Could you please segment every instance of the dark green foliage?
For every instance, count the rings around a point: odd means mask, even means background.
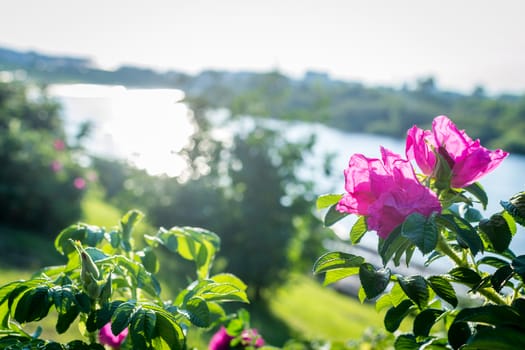
[[[44,233],[52,234],[80,217],[80,203],[84,192],[74,187],[74,179],[83,176],[83,171],[73,160],[74,149],[67,144],[58,105],[46,96],[45,91],[41,91],[38,98],[27,98],[28,87],[20,83],[0,83],[0,163],[3,167],[0,176],[0,222],[12,227],[30,229]]]

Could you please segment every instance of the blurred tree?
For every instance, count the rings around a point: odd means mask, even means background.
[[[82,169],[74,162],[72,150],[67,144],[62,122],[58,113],[60,106],[48,98],[44,90],[33,90],[21,83],[0,83],[0,163],[2,167],[0,174],[0,223],[19,228],[30,229],[53,235],[80,217],[80,203],[86,183]]]

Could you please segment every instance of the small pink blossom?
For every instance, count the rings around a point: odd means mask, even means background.
[[[58,171],[62,170],[63,166],[61,162],[57,160],[53,160],[51,164],[51,168],[53,172],[60,172]]]
[[[381,151],[382,159],[371,159],[359,154],[354,154],[350,159],[348,168],[344,170],[345,178],[345,187],[346,193],[336,206],[337,211],[367,216],[367,223],[369,228],[376,231],[380,237],[385,238],[410,215],[416,212],[428,217],[434,212],[441,212],[441,205],[435,193],[428,188],[420,184],[409,161],[403,159],[398,155],[382,147]]]
[[[228,334],[225,327],[222,327],[214,334],[209,343],[208,350],[226,350],[231,349],[231,342],[235,337]],[[245,329],[241,334],[241,344],[242,348],[253,346],[257,348],[265,345],[265,341],[258,332],[257,329]]]
[[[432,130],[423,130],[414,125],[407,133],[406,148],[406,154],[409,160],[414,160],[425,175],[433,176],[437,165],[437,158],[435,152],[442,154],[448,162],[451,169],[451,179],[450,183],[453,188],[460,188],[468,186],[496,168],[509,154],[500,149],[492,151],[482,147],[479,140],[474,141],[466,134],[464,130],[458,130],[455,124],[446,116],[437,116],[432,123]]]
[[[80,177],[76,177],[73,182],[74,187],[79,190],[81,190],[85,188],[86,184],[86,182],[84,178]]]
[[[65,143],[64,141],[60,139],[56,139],[54,142],[54,146],[55,150],[60,151],[64,150],[65,148]]]
[[[111,329],[111,323],[108,323],[100,329],[99,334],[99,341],[101,344],[110,346],[114,349],[119,349],[121,345],[124,341],[128,334],[128,329],[126,328],[120,333],[118,335],[114,335]]]

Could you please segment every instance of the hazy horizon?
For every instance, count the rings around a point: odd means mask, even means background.
[[[525,4],[518,0],[503,0],[498,2],[465,0],[457,3],[451,0],[435,3],[400,0],[395,2],[380,0],[366,2],[331,0],[321,3],[311,0],[282,2],[271,0],[265,2],[230,0],[219,3],[203,0],[198,1],[158,0],[147,2],[115,0],[108,2],[94,0],[88,3],[53,0],[44,2],[36,0],[22,0],[4,5],[4,17],[0,25],[0,45],[22,51],[33,50],[50,55],[68,55],[86,57],[105,68],[128,64],[160,70],[174,70],[195,73],[208,69],[235,71],[266,71],[277,69],[285,74],[297,77],[309,70],[326,72],[333,78],[361,82],[368,85],[400,86],[404,83],[414,83],[419,77],[434,76],[440,88],[468,92],[480,84],[490,93],[525,93],[525,22],[521,20]]]

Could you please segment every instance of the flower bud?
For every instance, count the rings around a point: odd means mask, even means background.
[[[452,177],[451,164],[452,161],[449,154],[447,152],[443,147],[439,147],[439,149],[435,153],[437,161],[432,175],[435,179],[435,187],[440,190],[450,189],[451,177]]]

